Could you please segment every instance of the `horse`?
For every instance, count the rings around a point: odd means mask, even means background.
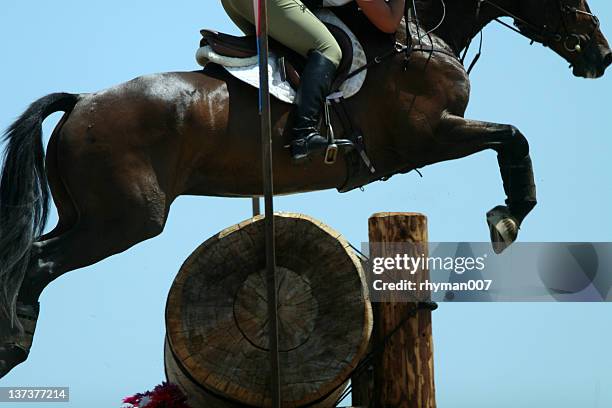
[[[103,91],[87,94],[54,93],[34,102],[8,130],[0,187],[0,378],[28,357],[39,309],[38,298],[47,284],[70,271],[91,265],[162,233],[173,200],[181,195],[248,197],[262,195],[260,140],[253,132],[258,126],[257,90],[235,79],[222,68],[211,63],[199,71],[163,73],[143,76]],[[354,170],[354,155],[348,151],[331,166],[318,157],[298,167],[292,163],[287,148],[291,105],[272,100],[272,126],[275,194],[292,194],[334,188],[342,191],[437,162],[459,159],[490,148],[497,152],[507,202],[490,212],[492,238],[504,247],[515,240],[520,224],[537,202],[528,139],[514,126],[464,118],[469,99],[470,78],[458,55],[487,24],[501,17],[512,17],[520,33],[549,47],[572,65],[575,77],[600,78],[612,61],[612,52],[585,0],[450,0],[445,4],[436,0],[415,0],[412,21],[405,21],[395,37],[378,32],[351,4],[336,11],[361,41],[370,62],[367,77],[360,92],[346,101],[347,109],[365,137],[365,148],[376,172]],[[58,111],[65,112],[52,133],[45,158],[41,122],[49,115]],[[57,208],[60,220],[52,231],[42,236],[51,197]]]

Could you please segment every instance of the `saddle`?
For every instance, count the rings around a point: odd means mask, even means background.
[[[255,35],[236,36],[207,29],[200,30],[202,37],[200,44],[200,48],[208,46],[217,54],[225,57],[245,60],[257,58],[257,39]],[[305,58],[277,41],[269,39],[270,50],[278,56],[280,64],[279,68],[281,77],[289,82],[294,89],[298,89],[300,82],[300,74],[304,67],[306,62]],[[336,73],[336,77],[332,89],[338,88],[347,78],[351,69],[353,58],[353,45],[349,36],[340,28],[331,24],[325,24],[338,43],[342,51],[342,59]]]
[[[324,107],[323,126],[326,131],[329,144],[323,160],[329,165],[335,162],[340,149],[357,153],[351,154],[350,167],[356,167],[355,161],[364,161],[369,172],[374,174],[375,170],[365,152],[365,146],[361,132],[354,124],[344,103],[345,98],[355,95],[364,83],[367,72],[367,60],[364,49],[355,35],[335,14],[325,9],[320,9],[315,12],[336,40],[342,50],[342,58],[336,73],[336,77],[332,85],[332,94],[328,96]],[[212,63],[222,66],[234,77],[255,87],[259,87],[259,78],[257,40],[255,35],[236,36],[207,29],[200,30],[202,36],[196,56],[198,63],[202,66]],[[300,84],[300,76],[307,59],[270,37],[269,42],[270,53],[269,57],[270,95],[286,103],[294,103],[296,92]],[[342,139],[336,139],[331,119],[332,110],[336,115],[344,131]]]

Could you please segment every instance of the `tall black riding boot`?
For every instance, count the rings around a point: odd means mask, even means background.
[[[328,145],[328,140],[320,134],[318,129],[324,102],[330,92],[336,71],[336,66],[320,52],[312,51],[309,55],[306,65],[302,74],[296,98],[296,105],[292,131],[293,139],[290,145],[291,154],[295,163],[303,162],[310,153],[326,149]]]

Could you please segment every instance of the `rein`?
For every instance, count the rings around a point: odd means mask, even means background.
[[[394,47],[387,51],[377,56],[373,59],[360,67],[356,69],[347,75],[346,80],[371,67],[379,64],[391,57],[404,53],[407,55],[406,60],[409,60],[409,56],[411,52],[420,52],[444,54],[460,61],[459,57],[453,53],[445,50],[432,47],[431,48],[417,47],[410,45],[406,45],[396,41]]]
[[[593,33],[600,27],[600,20],[589,10],[580,10],[573,6],[563,4],[561,0],[556,0],[560,16],[560,20],[557,29],[551,30],[545,23],[542,27],[532,23],[501,6],[492,0],[477,0],[475,19],[476,23],[480,18],[482,6],[486,3],[514,20],[515,27],[498,18],[493,19],[503,26],[531,40],[531,43],[538,42],[546,46],[553,42],[562,42],[564,48],[569,52],[582,52],[582,41],[588,41],[592,33],[585,36],[569,31],[566,19],[568,15],[575,14],[587,15],[593,19]],[[348,74],[346,80],[371,67],[379,64],[389,58],[404,52],[406,65],[412,52],[423,52],[444,54],[458,60],[463,64],[471,43],[472,38],[468,43],[461,57],[442,49],[436,49],[430,36],[431,48],[424,47],[421,40],[442,25],[446,16],[446,3],[441,0],[444,12],[440,22],[434,28],[421,36],[415,1],[411,0],[411,6],[405,7],[406,38],[408,45],[397,41],[393,48],[377,56],[372,60]],[[468,76],[482,55],[483,33],[481,28],[479,50],[467,69]],[[418,47],[414,47],[412,34],[410,28],[411,15],[414,11],[414,19],[417,29]],[[563,28],[563,35],[559,27]],[[555,0],[546,0],[547,3]]]
[[[514,20],[516,28],[498,18],[495,21],[515,32],[529,39],[533,42],[537,42],[547,46],[552,42],[562,42],[565,49],[569,52],[581,52],[582,49],[581,44],[583,40],[588,41],[592,33],[596,31],[600,26],[600,20],[589,10],[580,10],[573,6],[563,4],[561,0],[556,0],[557,6],[560,13],[560,20],[558,26],[555,30],[551,30],[546,24],[539,26],[530,22],[523,18],[518,16],[491,0],[478,0],[476,15],[476,22],[479,18],[482,5],[485,3],[495,8]],[[589,16],[593,21],[593,29],[591,34],[583,36],[569,31],[567,24],[567,16],[572,14],[580,14]],[[560,25],[563,29],[564,35],[559,28]],[[545,6],[551,1],[547,0]]]
[[[396,41],[393,47],[387,51],[377,56],[372,60],[351,72],[347,75],[346,80],[373,66],[378,65],[387,59],[403,53],[405,56],[405,64],[408,64],[412,52],[426,52],[431,54],[436,53],[447,55],[461,62],[458,56],[443,49],[435,48],[432,40],[430,34],[442,25],[446,18],[446,5],[444,0],[440,0],[443,6],[443,15],[439,23],[432,29],[421,35],[418,17],[416,10],[416,5],[414,0],[412,0],[412,7],[406,6],[404,12],[406,36],[407,44]],[[413,43],[413,38],[410,29],[410,22],[413,21],[411,15],[414,9],[414,21],[417,28],[417,35],[419,46],[415,47]],[[431,48],[424,48],[422,41],[425,36],[429,37],[431,44]]]
[[[588,4],[586,11],[580,10],[573,6],[563,4],[560,0],[556,0],[558,8],[560,12],[560,19],[559,26],[562,26],[566,36],[563,36],[558,28],[554,31],[550,30],[546,24],[540,27],[513,13],[491,0],[477,0],[476,11],[474,21],[478,22],[483,4],[487,4],[491,6],[514,20],[515,27],[507,23],[499,18],[495,18],[494,21],[530,40],[532,45],[535,41],[549,47],[550,42],[562,42],[565,49],[569,52],[582,52],[582,40],[588,41],[591,35],[582,36],[575,33],[571,33],[567,26],[566,16],[570,14],[581,14],[586,15],[592,18],[594,26],[592,32],[595,32],[600,26],[600,20],[588,8]],[[481,28],[480,33],[480,42],[479,49],[467,71],[469,75],[480,58],[482,54],[483,31]],[[463,63],[471,45],[472,39],[470,39],[465,48],[461,61]],[[548,3],[551,0],[546,0],[545,7]]]

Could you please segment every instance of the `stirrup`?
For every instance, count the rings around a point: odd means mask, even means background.
[[[330,165],[335,163],[337,159],[339,150],[341,149],[345,149],[349,150],[354,148],[355,146],[353,142],[347,139],[336,139],[327,146],[325,154],[324,163]]]
[[[336,161],[338,153],[338,148],[337,144],[333,143],[328,145],[325,154],[324,163],[327,164],[334,164]]]
[[[330,108],[331,103],[329,99],[326,99],[324,105],[324,119],[327,135],[328,145],[326,149],[324,163],[330,165],[335,164],[340,149],[352,150],[356,146],[350,139],[336,139],[331,121]]]

